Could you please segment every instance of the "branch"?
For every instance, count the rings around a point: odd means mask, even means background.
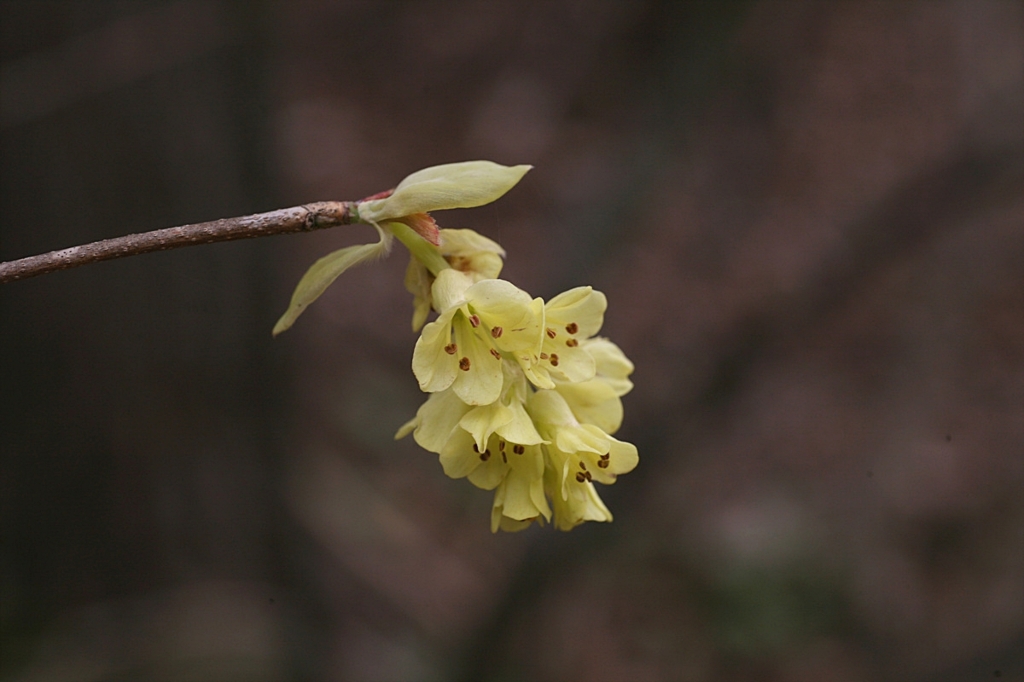
[[[318,202],[269,212],[163,229],[104,240],[7,262],[0,263],[0,284],[96,262],[185,246],[282,234],[313,231],[357,222],[357,215],[352,210],[354,202]]]

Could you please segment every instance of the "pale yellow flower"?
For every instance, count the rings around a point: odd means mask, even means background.
[[[522,455],[513,454],[509,459],[509,469],[496,489],[492,510],[491,525],[492,532],[496,532],[499,528],[506,531],[516,531],[524,529],[536,521],[551,521],[552,512],[545,494],[543,476],[545,468],[545,463],[541,445],[526,446]]]
[[[504,249],[495,242],[469,229],[441,229],[439,233],[440,241],[438,251],[451,268],[467,274],[473,282],[497,278],[503,266]],[[424,263],[411,253],[405,276],[405,287],[414,297],[414,311],[412,326],[414,332],[420,331],[428,316],[433,304],[430,292],[434,277]]]
[[[459,271],[448,269],[439,273],[431,288],[434,307],[441,312],[438,318],[425,326],[414,350],[412,366],[422,391],[434,393],[451,387],[466,404],[485,405],[494,402],[500,394],[502,383],[502,353],[525,354],[539,352],[543,320],[543,303],[506,281],[489,279],[473,283],[472,278]]]
[[[623,415],[621,397],[630,391],[633,385],[628,377],[633,372],[634,366],[617,346],[607,339],[599,337],[581,341],[579,346],[595,360],[595,377],[589,380],[576,383],[556,380],[555,389],[565,400],[575,417],[582,423],[593,424],[608,434],[614,434],[621,426]]]
[[[503,362],[503,383],[500,397],[492,403],[474,406],[466,404],[451,388],[431,394],[412,420],[401,427],[395,437],[399,439],[412,432],[417,443],[426,450],[439,454],[445,473],[454,478],[464,477],[488,460],[489,454],[484,455],[494,445],[493,452],[505,451],[505,443],[522,446],[539,444],[543,442],[524,406],[530,392],[521,371],[513,363]],[[486,482],[491,474],[482,474],[481,482]],[[483,486],[491,490],[497,483]]]
[[[553,525],[560,530],[567,531],[587,521],[608,522],[613,521],[613,516],[601,499],[593,483],[585,481],[576,485],[562,486],[562,473],[554,463],[549,462],[546,468],[544,478],[545,489],[551,496],[554,520]],[[556,494],[549,491],[558,491],[561,487],[564,491],[563,494]]]
[[[545,491],[553,500],[555,526],[565,531],[587,520],[610,521],[612,516],[600,500],[592,484],[596,481],[608,485],[614,483],[619,475],[630,471],[639,463],[635,445],[614,438],[595,425],[582,423],[577,420],[565,399],[558,391],[542,390],[533,394],[526,407],[540,434],[548,442],[543,447],[547,455],[547,467],[545,478]]]
[[[445,473],[452,478],[466,477],[476,486],[486,490],[495,490],[494,510],[492,514],[492,529],[517,530],[540,518],[550,521],[551,511],[545,496],[543,478],[545,464],[540,445],[543,441],[523,406],[530,390],[519,368],[507,360],[503,363],[504,381],[501,397],[491,404],[475,406],[466,405],[451,388],[432,394],[418,411],[416,417],[401,428],[395,438],[400,438],[412,432],[417,443],[429,451],[438,453]]]
[[[546,389],[554,388],[556,380],[575,383],[593,379],[596,371],[595,359],[579,345],[594,335],[601,329],[607,301],[604,295],[588,286],[575,288],[558,295],[544,305],[544,331],[541,348],[536,352],[520,353],[516,356],[530,381],[539,388]]]

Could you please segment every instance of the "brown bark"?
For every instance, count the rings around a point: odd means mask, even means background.
[[[96,262],[185,246],[282,234],[313,231],[356,222],[352,209],[353,203],[330,201],[313,203],[269,212],[162,229],[99,241],[11,261],[0,263],[0,284]]]

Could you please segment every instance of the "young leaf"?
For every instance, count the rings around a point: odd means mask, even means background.
[[[389,197],[362,202],[359,206],[359,214],[363,220],[370,222],[393,220],[413,214],[447,209],[475,207],[493,202],[511,189],[533,167],[528,165],[508,167],[488,161],[472,161],[431,167],[416,172],[406,177]]]
[[[335,279],[348,269],[358,264],[385,254],[390,246],[391,237],[380,231],[381,240],[375,243],[351,246],[333,252],[315,262],[304,275],[294,291],[289,307],[276,324],[272,332],[274,336],[290,328],[307,306],[318,298]]]

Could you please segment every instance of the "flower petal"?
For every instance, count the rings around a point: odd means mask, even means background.
[[[538,449],[532,448],[528,454],[511,456],[515,463],[502,482],[499,490],[504,493],[502,497],[502,514],[514,520],[524,520],[542,516],[549,519],[551,512],[543,493],[543,461]]]
[[[448,441],[440,452],[439,460],[447,476],[457,479],[472,475],[482,464],[479,454],[473,450],[473,441],[471,436],[466,432],[460,429],[455,429],[453,436]]]
[[[595,358],[597,375],[614,390],[618,396],[623,396],[633,388],[633,383],[627,378],[634,372],[634,366],[617,345],[602,336],[581,341],[581,346]]]
[[[554,524],[558,529],[567,531],[586,521],[612,522],[612,515],[600,498],[593,484],[588,481],[580,483],[573,481],[571,485],[567,486],[567,494],[564,498],[560,496],[552,496],[554,515]],[[552,484],[549,472],[545,481],[548,488]]]
[[[558,392],[551,390],[540,390],[531,395],[527,404],[527,411],[536,423],[540,426],[571,426],[577,423],[567,402]]]
[[[496,429],[496,433],[508,442],[524,445],[533,445],[545,442],[538,432],[532,420],[527,413],[522,403],[514,398],[509,404],[508,409],[513,417],[507,423]]]
[[[609,451],[611,438],[595,427],[588,429],[584,427],[563,427],[558,429],[555,441],[559,449],[567,453],[591,453],[602,455]]]
[[[521,521],[512,519],[502,514],[501,507],[496,506],[492,510],[492,533],[496,533],[498,529],[507,532],[518,532],[524,530],[532,525],[532,522],[539,519],[530,519]]]
[[[440,252],[453,269],[466,273],[475,281],[497,278],[502,270],[505,250],[495,242],[469,229],[443,229],[440,231],[441,241]]]
[[[593,357],[581,347],[565,345],[565,334],[557,336],[554,340],[544,338],[543,351],[548,357],[543,362],[550,375],[557,379],[570,382],[580,382],[592,379],[596,373],[596,363]]]
[[[468,256],[476,253],[487,252],[496,254],[502,257],[506,255],[505,250],[496,242],[470,229],[449,229],[440,229],[442,255],[447,256]]]
[[[575,325],[575,331],[570,333],[580,339],[589,338],[599,331],[603,323],[603,316],[607,306],[607,300],[603,293],[594,290],[588,286],[575,288],[558,295],[547,302],[545,309],[547,326],[560,333],[566,331],[564,327],[571,324]]]
[[[459,426],[472,435],[480,451],[482,451],[493,433],[513,420],[513,411],[498,401],[488,404],[471,408],[459,421]]]
[[[454,269],[448,268],[438,273],[431,287],[431,295],[435,308],[441,313],[464,304],[466,291],[473,285],[473,280],[465,274]]]
[[[456,359],[458,370],[452,385],[454,390],[465,403],[472,405],[485,405],[496,401],[500,396],[503,380],[502,363],[500,357],[493,357],[490,344],[483,338],[479,328],[474,329],[470,322],[460,311],[453,321],[454,336],[457,346]]]
[[[484,490],[492,490],[500,484],[509,470],[509,466],[500,456],[493,439],[484,453],[485,460],[482,460],[480,454],[473,453],[480,464],[467,476],[471,483]]]
[[[465,295],[470,307],[491,333],[495,346],[503,351],[514,352],[532,349],[539,350],[542,338],[541,333],[543,322],[543,305],[541,299],[532,300],[529,294],[506,281],[493,279],[479,281],[468,289]]]
[[[638,451],[635,445],[610,437],[611,442],[609,453],[609,467],[605,470],[612,475],[616,475],[627,473],[633,470],[638,465]]]
[[[538,354],[527,351],[515,352],[515,357],[524,375],[532,385],[540,389],[551,389],[556,386],[549,374],[549,367],[539,361]]]
[[[414,417],[401,426],[396,433],[394,437],[395,440],[399,440],[403,438],[413,431],[419,422],[418,418]]]
[[[471,408],[463,403],[452,390],[432,394],[418,410],[415,419],[416,423],[414,438],[419,445],[430,452],[440,453],[447,443],[455,434],[460,420]]]
[[[561,383],[556,386],[556,390],[563,396],[578,421],[584,424],[593,424],[609,434],[616,432],[620,427],[623,419],[623,406],[615,390],[605,381],[596,378],[589,381],[573,384]]]
[[[412,368],[421,389],[425,392],[437,392],[448,388],[455,381],[458,371],[458,348],[451,346],[451,331],[453,318],[459,309],[451,309],[424,327],[420,337],[415,344],[412,362]]]

